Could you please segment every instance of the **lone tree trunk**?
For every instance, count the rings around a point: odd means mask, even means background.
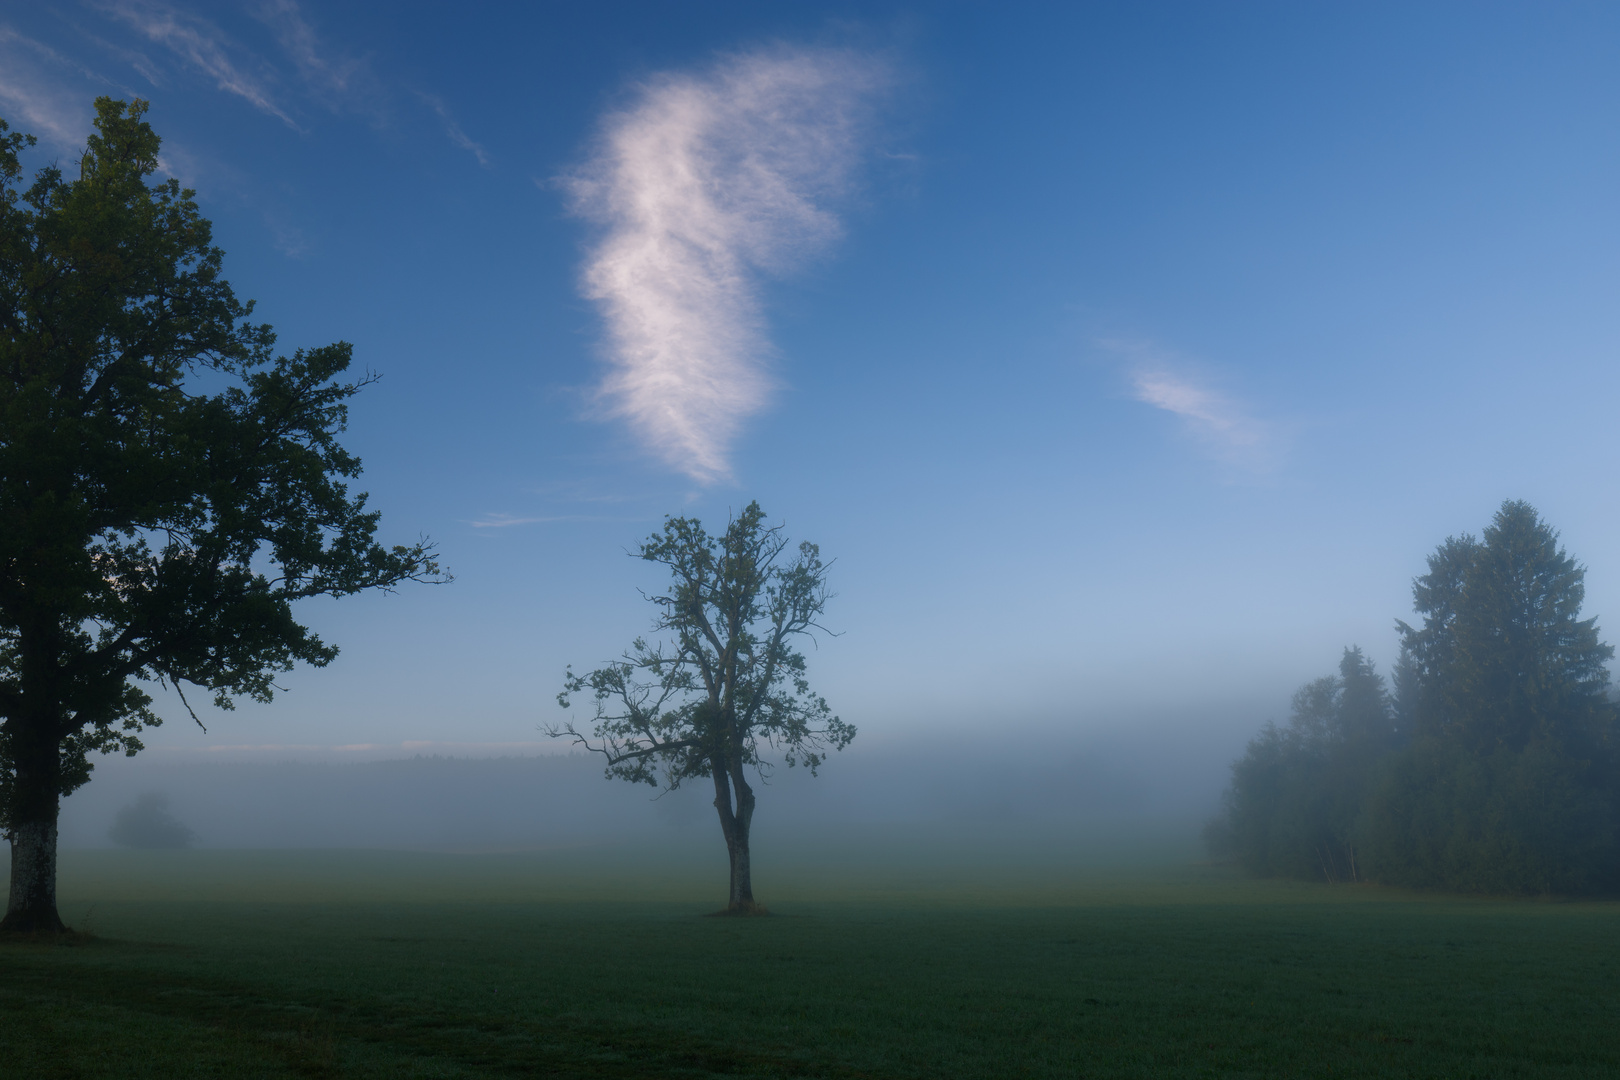
[[[38,731],[52,724],[15,725],[17,734],[13,741],[15,769],[10,814],[11,864],[8,902],[5,917],[0,922],[0,932],[61,932],[66,929],[57,911],[56,892],[60,754],[55,739]]]
[[[729,894],[727,912],[734,914],[755,914],[763,910],[755,902],[752,891],[749,840],[752,816],[755,804],[754,793],[739,772],[729,776],[723,763],[716,761],[713,768],[716,795],[715,804],[728,850],[730,866]],[[733,787],[737,796],[733,807]]]

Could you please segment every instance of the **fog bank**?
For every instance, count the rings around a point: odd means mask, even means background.
[[[108,832],[119,812],[150,792],[167,796],[169,812],[194,834],[196,846],[211,848],[376,848],[442,850],[501,850],[669,840],[717,832],[709,781],[699,781],[667,794],[603,778],[601,757],[580,753],[486,758],[419,757],[374,761],[177,761],[158,758],[101,759],[90,784],[63,801],[60,842],[67,848],[111,847]],[[1226,780],[1227,766],[1253,728],[1225,725],[1196,731],[1159,729],[1095,734],[1087,738],[1023,737],[985,743],[938,743],[913,750],[901,744],[865,746],[834,757],[814,779],[800,769],[776,768],[758,785],[757,835],[898,826],[937,827],[951,832],[1060,831],[1117,822],[1181,823],[1192,833],[1214,808]]]

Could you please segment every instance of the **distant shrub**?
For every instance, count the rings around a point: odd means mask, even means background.
[[[171,849],[188,847],[196,840],[193,831],[174,817],[168,809],[169,803],[167,796],[160,793],[145,793],[119,812],[108,834],[113,843],[125,847],[148,849]]]

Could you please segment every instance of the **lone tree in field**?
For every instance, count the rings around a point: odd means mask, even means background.
[[[789,767],[803,765],[814,775],[829,750],[841,750],[856,736],[855,728],[832,714],[825,700],[810,691],[796,639],[814,635],[827,598],[825,567],[815,544],[801,543],[791,558],[780,526],[767,527],[760,505],[752,503],[715,539],[694,519],[672,517],[640,547],[639,558],[668,567],[673,578],[668,593],[648,598],[660,609],[654,628],[669,639],[652,645],[639,637],[622,659],[581,676],[569,670],[558,704],[569,709],[572,696],[590,690],[595,706],[594,741],[569,724],[547,730],[554,737],[569,737],[607,758],[606,775],[671,790],[694,778],[712,778],[718,815],[730,858],[729,913],[758,913],[752,890],[749,838],[757,798],[746,772],[770,769],[761,752],[767,746],[778,748]]]
[[[345,484],[361,467],[338,443],[348,400],[362,384],[336,381],[351,361],[347,343],[275,357],[272,329],[248,322],[251,312],[220,276],[222,256],[189,191],[172,181],[147,185],[158,164],[159,139],[142,119],[147,103],[103,99],[74,180],[47,166],[19,193],[19,152],[33,141],[0,125],[0,608],[0,826],[12,846],[9,899],[0,931],[61,931],[55,896],[58,801],[89,780],[91,751],[137,753],[142,729],[160,722],[141,683],[202,688],[225,709],[239,696],[270,701],[274,676],[301,661],[321,667],[338,653],[292,617],[292,602],[440,578],[431,550],[423,543],[386,549],[373,540],[379,518]]]

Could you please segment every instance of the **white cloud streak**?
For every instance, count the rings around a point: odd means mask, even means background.
[[[479,520],[467,522],[473,529],[495,529],[536,524],[609,522],[647,520],[643,518],[606,517],[597,515],[572,514],[519,517],[502,513],[490,513]]]
[[[75,148],[82,151],[89,124],[88,114],[65,95],[57,94],[15,79],[13,69],[0,73],[0,105],[6,112],[5,118],[13,130],[35,135],[60,148]]]
[[[626,420],[644,443],[668,464],[705,484],[730,477],[729,447],[745,419],[765,407],[774,384],[765,367],[772,353],[760,308],[757,283],[761,273],[782,273],[836,237],[841,227],[826,203],[845,189],[862,141],[866,103],[888,79],[881,63],[854,51],[774,49],[730,56],[704,72],[665,74],[641,85],[628,108],[607,116],[590,162],[566,180],[577,213],[606,227],[587,257],[582,289],[605,316],[609,372],[598,392],[608,415]]]
[[[195,68],[214,79],[219,89],[238,96],[297,130],[302,130],[286,112],[274,102],[263,83],[238,67],[227,53],[228,42],[222,31],[205,20],[182,13],[166,5],[135,0],[124,0],[106,5],[105,10],[129,25],[152,42],[162,45]]]
[[[60,77],[63,72],[99,81],[99,77],[51,48],[6,26],[0,25],[0,110],[13,130],[35,135],[59,150],[82,151],[89,128],[89,111],[85,106],[82,93],[64,84]],[[42,62],[51,71],[40,70]]]
[[[1257,473],[1269,472],[1276,466],[1280,443],[1274,426],[1254,417],[1244,405],[1209,387],[1193,377],[1155,362],[1140,365],[1131,373],[1132,395],[1140,402],[1168,412],[1180,418],[1189,432],[1210,456],[1226,465]]]

